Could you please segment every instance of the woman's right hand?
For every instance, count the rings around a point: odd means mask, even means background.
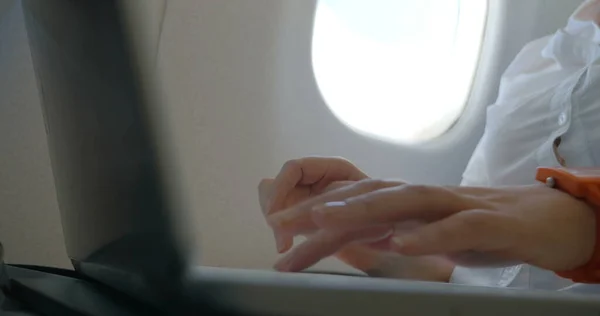
[[[259,195],[261,208],[266,219],[271,215],[289,208],[317,197],[323,193],[343,187],[358,181],[368,179],[367,175],[346,159],[334,157],[309,157],[288,161],[276,177],[263,179],[259,186]],[[421,257],[404,257],[394,253],[380,249],[371,244],[352,244],[339,251],[335,256],[347,264],[372,276],[383,277],[447,282],[455,266],[445,258],[435,256]],[[293,238],[289,236],[283,236],[274,231],[278,252],[282,253],[288,251],[293,245]]]
[[[259,185],[259,198],[262,211],[266,218],[275,213],[281,211],[324,192],[358,181],[369,178],[366,174],[346,159],[335,157],[306,157],[299,159],[291,160],[285,163],[276,177],[262,179]],[[293,240],[292,236],[283,236],[275,232],[277,251],[281,253],[288,251],[292,246]]]

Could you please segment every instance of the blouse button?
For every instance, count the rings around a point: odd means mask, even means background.
[[[564,125],[567,121],[567,113],[565,112],[563,112],[559,115],[558,120],[559,125]]]

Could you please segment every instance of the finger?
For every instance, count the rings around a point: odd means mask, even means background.
[[[450,189],[442,187],[401,185],[374,190],[336,202],[330,202],[316,207],[312,213],[312,218],[319,226],[325,229],[350,229],[386,223],[402,222],[408,220],[421,220],[428,222],[439,219],[460,211],[477,207],[476,200],[470,197],[458,194]]]
[[[368,271],[375,267],[379,258],[379,250],[371,247],[370,243],[368,248],[362,243],[355,243],[343,247],[342,249],[335,253],[335,257],[350,266],[362,271]],[[375,242],[377,244],[387,244],[384,246],[389,253],[389,248],[390,242],[389,237]]]
[[[356,183],[356,181],[334,181],[336,182],[332,182],[320,190],[313,190],[315,189],[312,190],[318,193],[316,194],[321,194],[336,190]]]
[[[315,183],[321,181],[324,186],[333,181],[356,180],[367,177],[357,167],[345,159],[338,158],[307,157],[286,162],[272,184],[272,189],[266,203],[266,214],[271,214],[283,209],[286,198],[291,191],[298,185],[310,185]],[[281,234],[275,231],[275,237],[279,253],[287,251],[293,244],[293,240],[289,235]],[[319,190],[318,186],[315,190]]]
[[[288,235],[284,233],[278,233],[274,230],[274,239],[275,237],[277,251],[280,253],[286,252],[290,248],[293,246],[293,235]],[[326,192],[335,190],[342,187],[355,183],[350,181],[339,181],[332,183],[322,190]],[[300,199],[292,197],[295,194],[305,194],[304,192],[293,189],[293,190],[288,197],[295,201]],[[304,232],[308,233],[312,232],[314,229],[311,230],[310,227],[316,228],[313,224]],[[263,208],[263,213],[266,213],[266,209]],[[267,188],[262,191],[268,192]],[[263,180],[268,183],[268,180]],[[270,183],[272,186],[272,181]]]
[[[259,203],[263,214],[267,215],[267,202],[270,195],[271,190],[272,190],[274,179],[270,179],[266,178],[268,179],[262,179],[259,184],[258,188],[259,198]]]
[[[333,232],[322,230],[294,249],[282,259],[276,263],[275,268],[277,270],[287,272],[296,272],[307,268],[315,264],[325,258],[333,255],[349,243],[363,241],[368,242],[386,238],[394,232],[391,226],[382,226],[380,227],[373,227],[359,231],[351,232]]]
[[[285,252],[293,246],[293,235],[289,235],[284,233],[279,233],[275,229],[274,235],[277,251],[281,253]],[[293,201],[299,201],[305,199],[309,195],[304,188],[294,188],[290,193],[289,191],[287,198]],[[273,181],[269,179],[264,179],[261,183],[259,190],[263,192],[258,194],[262,195],[261,199],[265,204],[266,199],[263,197],[268,194],[273,187]],[[330,184],[322,190],[326,192],[332,191],[354,183],[353,181],[338,181]],[[315,230],[310,228],[310,227],[315,228],[317,226],[311,225],[304,233],[309,233]],[[266,215],[267,210],[263,206],[263,213]]]
[[[411,232],[392,238],[391,249],[401,254],[415,256],[442,254],[452,254],[463,253],[463,258],[471,258],[472,261],[480,260],[484,257],[474,258],[473,252],[493,253],[499,254],[508,249],[517,237],[513,231],[515,226],[515,221],[512,217],[497,212],[478,210],[471,210],[459,213],[421,227]],[[462,256],[454,256],[458,259]]]
[[[267,203],[272,191],[273,187],[274,179],[266,178],[261,180],[258,187],[259,199],[259,204],[263,213],[263,214],[267,215]],[[322,193],[332,191],[355,183],[355,181],[337,181],[329,184],[325,187],[318,193]],[[297,195],[301,195],[301,197],[293,197],[294,191],[290,193],[292,196],[288,196],[292,201],[296,201],[306,197],[304,192],[301,192]]]
[[[313,220],[312,215],[312,210],[315,206],[323,204],[330,201],[337,201],[344,200],[350,197],[361,195],[368,192],[383,188],[403,185],[402,182],[395,181],[369,180],[358,181],[353,184],[328,192],[322,194],[316,197],[309,199],[281,212],[279,212],[268,217],[268,223],[277,231],[285,232],[290,235],[297,235],[316,230],[318,227]]]
[[[345,180],[357,181],[367,177],[364,173],[351,163],[343,158],[307,157],[308,158],[297,159],[286,162],[277,176],[273,184],[273,190],[268,207],[268,214],[281,209],[287,195],[290,191],[298,185],[311,185],[321,181],[323,186],[325,186],[334,181],[347,181]],[[316,191],[322,188],[315,188]]]
[[[263,179],[259,184],[259,189],[258,187],[259,195],[259,202],[263,214],[267,216],[267,201],[273,186],[274,179]],[[293,244],[293,240],[291,236],[279,234],[274,231],[273,233],[276,245],[276,250],[280,253],[284,252],[291,248]]]

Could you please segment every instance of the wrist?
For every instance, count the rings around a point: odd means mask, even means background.
[[[571,270],[555,269],[556,273],[560,276],[579,283],[600,283],[600,228],[600,217],[597,213],[600,209],[600,168],[547,168],[541,167],[537,169],[536,179],[550,187],[566,193],[579,202],[579,208],[576,203],[572,203],[570,219],[578,219],[579,225],[571,225],[572,229],[577,229],[570,234],[564,234],[563,239],[567,238],[569,245],[568,250],[574,252],[569,255],[561,254],[569,260],[569,266],[564,266]],[[578,236],[574,238],[569,236]]]
[[[590,283],[598,283],[599,279],[595,276],[590,276],[590,272],[595,272],[600,270],[600,232],[598,229],[600,225],[600,217],[597,213],[598,211],[597,207],[589,206],[589,216],[590,220],[585,222],[582,226],[580,230],[581,235],[578,243],[574,244],[573,249],[574,253],[571,260],[570,269],[564,269],[554,272],[561,277],[569,279],[575,282]]]

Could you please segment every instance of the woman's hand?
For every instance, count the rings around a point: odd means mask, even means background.
[[[367,175],[345,159],[335,158],[308,157],[287,162],[275,179],[263,179],[259,186],[260,203],[264,216],[268,219],[282,211],[292,209],[311,209],[307,204],[322,203],[339,200],[347,197],[344,189],[362,180],[368,179]],[[363,233],[362,240],[375,242],[348,243],[328,255],[334,255],[343,262],[372,276],[439,281],[448,281],[454,267],[452,263],[446,259],[436,256],[414,257],[406,257],[387,251],[385,242],[381,250],[381,241],[389,230],[374,228]],[[317,226],[311,225],[312,221],[308,218],[307,226],[290,234],[283,231],[275,230],[278,251],[285,252],[291,248],[294,235],[303,235],[309,238],[319,230]],[[403,225],[396,230],[411,228],[415,224]],[[337,194],[324,194],[328,192],[337,192]]]
[[[332,157],[308,157],[292,160],[285,163],[276,178],[272,179],[268,178],[261,180],[259,187],[259,198],[262,211],[266,217],[295,205],[300,202],[319,195],[327,190],[332,190],[360,180],[368,178],[368,176],[350,162],[342,158]],[[281,253],[291,249],[293,236],[275,233],[277,250]]]
[[[359,182],[327,193],[269,217],[269,223],[277,231],[290,235],[294,235],[311,227],[317,227],[318,231],[305,242],[286,255],[276,266],[281,271],[296,271],[301,270],[336,252],[349,244],[368,240],[373,236],[365,236],[374,230],[387,231],[389,237],[379,245],[404,256],[444,255],[463,265],[479,265],[487,266],[512,262],[524,262],[547,269],[557,271],[575,268],[587,262],[592,254],[595,243],[595,216],[593,210],[585,203],[557,190],[541,185],[495,188],[416,186],[392,181],[367,180]],[[422,225],[409,231],[395,231],[394,226],[407,221],[419,221]]]

